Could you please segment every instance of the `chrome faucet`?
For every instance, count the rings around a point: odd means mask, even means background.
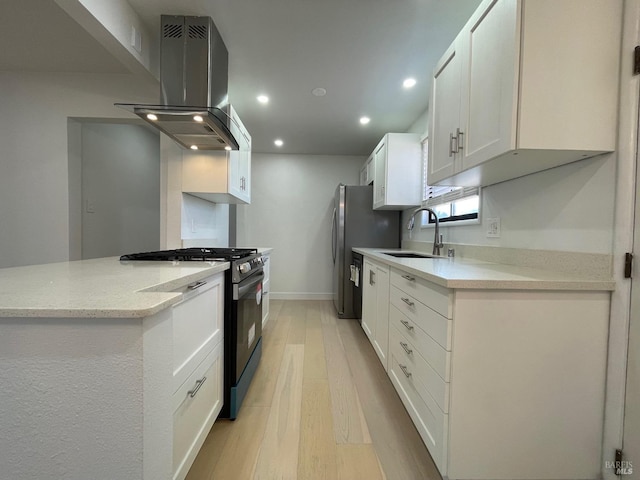
[[[428,211],[430,216],[433,215],[435,222],[434,241],[432,254],[440,257],[440,249],[444,246],[442,240],[442,235],[439,234],[439,220],[434,210],[428,207],[420,207],[415,210],[412,213],[407,224],[407,228],[410,232],[414,227],[415,221],[415,217],[419,212],[424,211]]]

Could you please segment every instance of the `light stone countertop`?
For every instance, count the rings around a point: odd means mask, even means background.
[[[399,258],[381,253],[394,251],[405,252],[411,252],[407,250],[364,248],[353,248],[353,251],[360,253],[377,261],[405,271],[406,272],[445,287],[457,289],[550,290],[611,291],[615,289],[615,282],[610,278],[593,278],[527,267],[494,263],[468,258],[451,258],[443,257],[418,259],[414,258]]]
[[[154,314],[180,301],[183,294],[171,291],[229,269],[229,262],[172,262],[134,261],[120,262],[119,256],[95,259],[0,269],[0,317],[113,318],[140,318]]]

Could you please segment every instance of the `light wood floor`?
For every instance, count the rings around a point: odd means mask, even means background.
[[[297,479],[302,480],[442,480],[427,451],[368,340],[357,321],[338,319],[331,301],[272,301],[270,319],[263,333],[263,357],[236,421],[218,420],[214,425],[188,475],[187,480]]]

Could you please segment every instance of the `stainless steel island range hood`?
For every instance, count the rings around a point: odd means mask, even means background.
[[[228,93],[228,51],[211,17],[195,16],[177,16],[161,15],[161,57],[160,70],[161,98],[161,105],[115,104],[132,112],[167,135],[186,148],[197,150],[238,150],[239,145],[232,132],[233,122],[229,114]]]

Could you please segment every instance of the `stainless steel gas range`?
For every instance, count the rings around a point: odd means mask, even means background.
[[[230,261],[230,269],[225,272],[224,339],[224,404],[219,417],[233,419],[237,417],[242,403],[260,361],[262,350],[262,282],[264,277],[262,256],[254,249],[224,248],[187,248],[181,249],[137,253],[119,257],[123,261]]]

